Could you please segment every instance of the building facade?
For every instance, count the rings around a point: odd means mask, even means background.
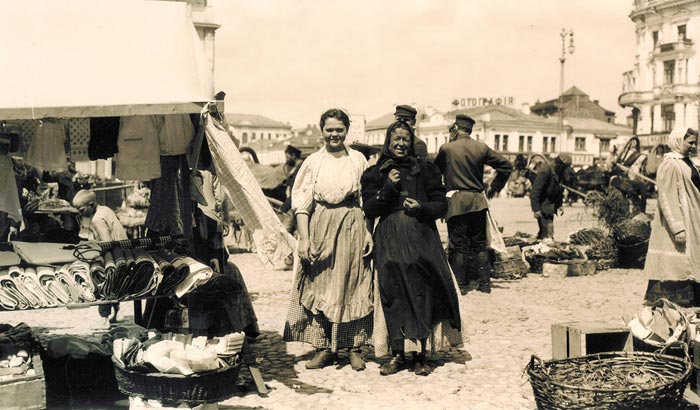
[[[418,136],[426,142],[429,154],[434,157],[441,145],[449,141],[449,127],[453,124],[456,114],[467,114],[476,121],[472,133],[473,138],[484,142],[498,152],[512,160],[519,154],[528,155],[538,153],[553,155],[564,152],[571,154],[575,168],[592,165],[594,158],[606,158],[615,147],[623,145],[631,135],[631,129],[602,120],[593,118],[564,118],[562,125],[557,117],[547,118],[527,113],[502,105],[492,105],[465,109],[455,110],[444,113],[433,110],[425,110],[417,126]],[[384,140],[387,126],[393,121],[393,114],[388,114],[368,123],[364,143],[370,145],[381,145]]]
[[[226,120],[231,130],[242,146],[248,145],[256,141],[277,141],[284,140],[292,136],[292,128],[290,124],[276,121],[260,115],[252,114],[248,114],[226,113]]]
[[[700,64],[695,43],[700,37],[700,3],[696,0],[635,0],[629,17],[635,23],[636,39],[636,51],[632,69],[623,74],[623,89],[618,101],[621,106],[632,108],[632,118],[633,132],[638,135],[643,146],[648,147],[665,142],[668,134],[677,125],[685,126],[698,129],[698,97],[700,93]]]

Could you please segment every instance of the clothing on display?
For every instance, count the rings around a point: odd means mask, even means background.
[[[161,157],[161,177],[151,181],[151,201],[146,219],[145,226],[152,231],[164,235],[182,235],[189,238],[192,231],[192,206],[190,198],[190,174],[185,155],[178,156],[167,156]]]
[[[158,136],[159,130],[157,116],[129,116],[121,117],[118,141],[118,147],[116,177],[122,180],[148,181],[161,177],[160,158],[160,150]]]
[[[160,154],[164,156],[169,156],[185,154],[189,145],[194,137],[195,131],[191,120],[189,114],[174,114],[162,116],[162,123],[159,129]]]
[[[11,158],[6,155],[0,154],[0,191],[2,194],[0,197],[0,212],[6,212],[9,218],[17,222],[22,222],[21,212],[21,208],[14,170]]]
[[[120,122],[120,117],[95,117],[90,119],[90,137],[88,145],[88,156],[90,160],[105,159],[113,157],[118,151],[118,142]]]
[[[66,132],[65,123],[61,120],[44,119],[40,121],[38,126],[35,131],[34,137],[24,158],[26,164],[33,166],[41,171],[62,171],[66,170],[68,165],[65,147],[66,137]]]

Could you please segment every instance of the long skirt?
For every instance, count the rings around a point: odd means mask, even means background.
[[[284,332],[284,340],[310,343],[317,349],[323,348],[335,351],[339,349],[357,347],[371,343],[373,328],[373,299],[372,274],[368,258],[362,257],[365,228],[364,218],[361,209],[356,206],[328,206],[317,204],[312,215],[309,228],[311,264],[295,262],[295,275]]]
[[[377,274],[375,300],[375,356],[386,355],[389,345],[398,350],[402,345],[404,351],[420,351],[420,339],[427,339],[427,350],[434,352],[449,346],[461,346],[465,338],[462,333],[466,330],[459,312],[459,305],[455,282],[437,232],[433,227],[407,215],[402,210],[391,214],[378,224],[375,230],[375,269]]]

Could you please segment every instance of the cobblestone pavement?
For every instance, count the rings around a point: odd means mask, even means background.
[[[262,334],[254,346],[265,380],[271,391],[264,397],[257,394],[243,369],[239,383],[246,383],[238,396],[226,401],[222,405],[245,409],[477,409],[535,409],[531,387],[522,371],[533,354],[546,359],[551,357],[551,324],[570,321],[590,321],[621,322],[622,315],[640,310],[647,279],[640,270],[611,270],[599,272],[595,276],[567,278],[547,278],[534,274],[517,281],[495,280],[490,296],[473,291],[460,299],[461,313],[468,318],[470,342],[461,349],[453,349],[430,358],[434,372],[429,377],[419,377],[408,371],[385,377],[379,375],[379,367],[387,358],[374,358],[370,350],[366,350],[367,368],[364,372],[353,372],[342,355],[339,366],[307,371],[303,365],[314,355],[309,346],[298,343],[285,344],[281,339],[292,276],[291,272],[265,269],[255,254],[232,254],[232,260],[241,269],[252,297]],[[4,321],[25,323],[60,333],[91,333],[98,320],[96,308],[85,310],[54,310],[5,313]],[[537,228],[526,198],[498,198],[492,205],[493,214],[508,235],[521,231],[535,233]],[[565,208],[565,214],[555,220],[556,238],[562,240],[575,230],[596,225],[595,219],[580,205]],[[128,320],[133,311],[130,304],[123,304],[121,314]]]

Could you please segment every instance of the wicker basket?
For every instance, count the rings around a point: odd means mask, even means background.
[[[491,278],[508,279],[512,280],[519,279],[527,275],[529,268],[528,264],[520,258],[513,258],[511,259],[492,262]]]
[[[660,408],[680,402],[691,374],[692,365],[687,356],[683,359],[667,355],[639,352],[609,352],[559,360],[552,360],[544,362],[533,355],[526,369],[539,410],[558,409],[619,409]],[[597,381],[604,380],[606,387],[592,387],[582,380],[585,376],[598,377]],[[608,375],[612,374],[620,377],[615,384]]]
[[[166,403],[213,403],[225,400],[233,396],[236,390],[236,382],[241,366],[240,362],[230,366],[207,372],[197,373],[187,376],[175,374],[153,373],[142,373],[124,369],[121,364],[112,358],[119,390],[130,396],[137,396],[147,399],[154,399]]]

